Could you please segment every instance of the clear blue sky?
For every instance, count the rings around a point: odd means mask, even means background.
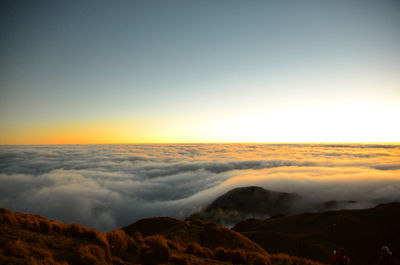
[[[272,141],[399,141],[400,93],[400,1],[228,1],[2,1],[0,15],[0,144],[25,143],[121,142]],[[90,141],[87,136],[109,127],[119,128],[105,133],[100,138]],[[81,138],[78,132],[86,132]]]

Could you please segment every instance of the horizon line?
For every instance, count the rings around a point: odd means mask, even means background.
[[[105,143],[50,143],[28,144],[0,144],[0,146],[29,146],[58,145],[155,145],[178,144],[380,144],[389,144],[400,145],[400,141],[398,142],[383,142],[385,141],[380,142],[374,141],[376,142],[352,142],[348,141],[334,142],[226,142],[220,141],[222,142],[137,142]]]

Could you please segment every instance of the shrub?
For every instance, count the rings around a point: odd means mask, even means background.
[[[214,256],[213,252],[209,249],[205,247],[200,246],[199,244],[195,242],[196,243],[192,243],[187,247],[186,252],[192,254],[196,256],[208,258],[214,258]]]
[[[52,228],[53,226],[49,221],[45,220],[41,220],[39,223],[39,231],[42,233],[51,233],[53,229]]]
[[[126,238],[127,245],[127,249],[126,252],[132,255],[134,255],[138,253],[139,248],[141,244],[135,241],[132,237],[128,236]]]
[[[225,249],[221,247],[219,247],[214,250],[214,255],[216,259],[221,260],[226,260],[224,261],[228,260],[228,255]]]
[[[37,263],[37,264],[56,265],[60,263],[55,262],[53,256],[53,254],[47,249],[40,248],[36,247],[33,247],[31,251],[31,258],[38,262]]]
[[[164,263],[168,261],[171,255],[170,249],[169,249],[165,238],[161,236],[157,235],[153,236],[149,236],[145,238],[145,242],[148,246],[143,247],[141,252],[141,256],[143,260],[144,264],[149,265],[155,264]]]
[[[4,208],[0,208],[0,223],[10,224],[13,225],[17,224],[17,221],[13,213],[10,211]]]
[[[34,218],[37,216],[33,216],[26,218],[27,222],[25,224],[26,226],[25,227],[30,230],[35,231],[40,231],[40,224],[38,218]]]
[[[84,230],[81,226],[75,223],[72,223],[67,225],[65,231],[65,235],[69,236],[73,236],[82,237]]]
[[[51,222],[52,230],[53,233],[61,233],[66,229],[66,225],[65,224],[54,221],[49,221]]]
[[[144,242],[144,240],[142,234],[139,232],[135,232],[131,237],[137,242],[141,244],[145,243]]]
[[[245,264],[247,263],[247,259],[245,251],[241,249],[236,249],[238,250],[228,250],[227,253],[229,258],[228,261],[231,261],[233,263],[241,263]]]
[[[128,245],[128,238],[124,231],[122,230],[114,230],[112,231],[107,233],[106,236],[112,254],[117,256],[121,256],[127,251]]]
[[[80,262],[78,263],[85,265],[106,264],[107,264],[106,259],[106,255],[103,249],[96,245],[85,245],[79,248],[79,256]]]
[[[167,244],[170,249],[173,250],[180,252],[182,252],[186,249],[185,248],[174,242],[170,240],[167,240]]]
[[[65,226],[64,230],[64,234],[68,236],[82,238],[97,244],[104,248],[105,250],[109,247],[108,242],[104,234],[94,229],[90,229],[79,225],[75,223],[72,223]]]
[[[105,234],[98,231],[94,229],[89,229],[84,233],[84,237],[90,241],[94,242],[94,243],[98,244],[104,248],[104,249],[109,248],[109,245]]]
[[[234,263],[240,263],[247,264],[247,256],[245,250],[241,249],[232,250],[221,248],[223,247],[217,247],[214,252],[215,258],[224,261],[228,261]]]

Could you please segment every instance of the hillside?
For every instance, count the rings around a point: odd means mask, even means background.
[[[238,233],[211,223],[205,223],[199,220],[185,221],[169,218],[153,218],[141,220],[121,230],[116,230],[104,233],[75,224],[67,224],[47,219],[38,215],[15,213],[3,208],[0,211],[0,264],[44,264],[48,265],[87,264],[119,265],[128,264],[142,264],[146,265],[163,264],[204,265],[208,264],[223,265],[235,264],[268,265],[291,264],[316,265],[321,264],[312,261],[283,254],[269,254],[255,243]]]
[[[236,225],[233,230],[241,233],[272,253],[284,252],[301,257],[308,258],[322,262],[327,262],[331,251],[336,247],[340,246],[345,248],[354,265],[363,264],[374,264],[378,261],[380,247],[387,244],[393,252],[398,265],[399,263],[400,246],[400,203],[390,203],[381,205],[371,209],[359,210],[352,210],[332,211],[320,213],[311,213],[288,216],[284,216],[262,220],[247,220]]]
[[[280,214],[290,214],[295,212],[293,206],[303,201],[299,195],[289,193],[273,191],[255,186],[251,186],[249,187],[242,187],[233,189],[222,195],[213,202],[203,211],[191,215],[188,219],[193,219],[197,218],[202,220],[215,222],[221,225],[229,226],[250,218],[263,218]]]
[[[184,221],[166,217],[159,218],[155,218],[143,219],[123,229],[129,236],[136,232],[140,232],[144,236],[160,235],[183,246],[187,246],[194,242],[202,246],[213,250],[219,247],[222,247],[228,249],[242,249],[246,251],[250,251],[260,253],[264,255],[268,255],[265,250],[244,236],[230,229],[225,228],[215,224],[216,223],[208,223],[198,220]]]

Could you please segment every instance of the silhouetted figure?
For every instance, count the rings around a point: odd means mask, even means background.
[[[338,248],[337,253],[335,250],[334,253],[331,257],[330,262],[331,265],[348,265],[350,264],[350,260],[347,256],[346,258],[345,252],[343,248]]]
[[[336,250],[337,249],[333,250],[333,252],[330,258],[330,264],[335,264],[336,258]]]
[[[382,246],[381,248],[380,261],[379,265],[388,265],[392,264],[392,254],[388,247],[386,246]]]

